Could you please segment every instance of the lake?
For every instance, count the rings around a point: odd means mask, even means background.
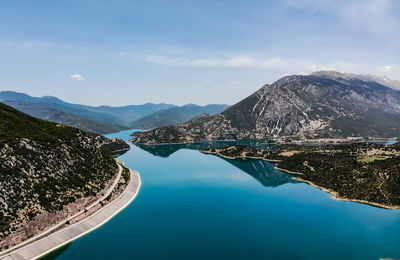
[[[53,253],[45,258],[70,259],[319,259],[363,259],[400,258],[400,210],[386,210],[363,204],[332,200],[330,195],[309,185],[291,180],[290,176],[274,169],[273,164],[264,161],[250,160],[229,160],[210,155],[203,154],[198,151],[175,146],[160,146],[145,150],[131,144],[131,150],[119,157],[128,167],[138,170],[142,179],[142,186],[138,196],[130,205],[103,226]],[[107,135],[107,137],[118,137],[127,141],[132,131],[124,131],[119,133]]]

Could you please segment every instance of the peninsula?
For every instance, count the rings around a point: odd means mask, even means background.
[[[295,180],[302,181],[319,188],[330,193],[332,197],[339,200],[354,201],[389,209],[400,209],[400,144],[390,145],[385,145],[365,143],[312,146],[300,145],[279,145],[267,150],[256,149],[248,146],[232,146],[219,149],[208,149],[201,152],[231,159],[242,158],[250,158],[270,161],[276,163],[276,168],[292,175]]]

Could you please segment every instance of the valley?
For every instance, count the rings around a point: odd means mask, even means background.
[[[116,132],[129,129],[150,129],[162,126],[178,124],[183,123],[191,119],[204,113],[212,115],[223,111],[230,106],[224,105],[212,104],[205,106],[199,106],[194,104],[190,104],[182,106],[160,103],[161,104],[148,103],[141,105],[133,105],[114,107],[102,105],[97,107],[70,103],[61,100],[55,97],[48,96],[42,97],[33,97],[23,93],[19,93],[11,91],[0,91],[0,102],[1,102],[31,116],[45,120],[61,124],[78,128],[86,132],[102,134]]]
[[[400,260],[400,0],[279,0],[257,1],[203,0],[98,1],[88,0],[50,1],[7,1],[0,1],[0,185],[0,260],[108,260],[112,259],[167,260]]]
[[[45,254],[76,239],[101,226],[130,203],[138,192],[141,182],[138,174],[117,164],[113,157],[128,158],[138,164],[135,158],[130,158],[132,148],[126,141],[133,143],[136,155],[139,149],[149,156],[145,172],[150,171],[148,166],[179,179],[186,176],[173,174],[169,171],[181,173],[180,166],[161,168],[150,162],[159,157],[172,162],[176,156],[199,151],[203,153],[192,164],[196,167],[211,156],[223,157],[223,167],[231,167],[253,179],[265,189],[278,189],[282,186],[296,187],[301,182],[328,193],[336,200],[366,204],[385,209],[400,209],[400,186],[400,155],[397,117],[400,117],[400,93],[376,81],[359,75],[328,72],[318,72],[307,76],[287,76],[261,89],[233,106],[221,105],[170,107],[156,111],[140,118],[129,126],[150,130],[138,131],[127,130],[105,136],[82,131],[87,123],[79,125],[75,119],[85,117],[89,120],[98,120],[104,116],[103,111],[117,109],[100,107],[93,109],[86,106],[65,104],[50,97],[44,97],[52,104],[74,107],[71,111],[80,111],[74,120],[68,123],[79,128],[66,126],[62,120],[53,123],[32,117],[1,103],[0,159],[2,158],[0,187],[3,192],[0,201],[3,205],[1,213],[1,256],[14,258],[22,255],[27,258]],[[41,117],[50,113],[43,107],[46,102],[41,100],[34,106],[29,96],[29,113]],[[224,186],[224,181],[209,179],[207,190],[216,184]],[[198,183],[197,171],[193,168],[189,183]],[[114,124],[116,118],[109,114],[102,119],[106,123]],[[17,106],[25,103],[18,101],[6,101]],[[118,108],[120,116],[126,118],[122,108]],[[392,145],[378,144],[391,139]],[[213,178],[221,178],[219,174],[213,173]],[[129,127],[125,121],[124,129]],[[214,172],[210,167],[207,172]]]

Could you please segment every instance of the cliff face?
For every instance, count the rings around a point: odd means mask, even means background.
[[[219,114],[206,118],[196,119],[177,126],[160,128],[151,131],[134,134],[134,143],[155,144],[175,142],[180,143],[220,139],[225,140],[252,139],[267,140],[284,138],[305,139],[330,138],[365,137],[395,137],[399,135],[400,129],[400,93],[376,81],[371,77],[333,72],[319,72],[306,76],[287,76],[270,85],[266,85],[253,94]]]
[[[116,147],[121,147],[118,140],[113,141],[97,135],[85,133],[77,129],[45,121],[31,117],[5,105],[0,103],[0,242],[0,249],[6,247],[12,243],[6,239],[15,234],[19,234],[17,240],[23,239],[34,234],[39,230],[53,224],[57,219],[61,219],[70,213],[89,204],[96,199],[112,180],[116,173],[118,168],[110,153],[103,150],[102,145],[115,143]]]

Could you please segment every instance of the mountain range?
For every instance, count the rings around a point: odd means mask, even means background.
[[[390,87],[397,82],[385,80],[391,84],[386,84],[382,78],[366,75],[349,74],[332,71],[321,71],[306,75],[298,75],[286,76],[271,84],[267,84],[251,95],[219,114],[197,118],[176,126],[166,126],[144,132],[135,132],[133,142],[143,144],[193,143],[208,140],[232,140],[253,139],[258,140],[281,141],[329,139],[370,138],[392,138],[400,136],[400,91]]]
[[[229,107],[228,105],[224,105],[214,104],[204,106],[200,106],[193,104],[189,104],[181,107],[173,107],[168,109],[164,109],[153,113],[138,120],[130,124],[131,128],[140,129],[151,129],[163,126],[180,124],[188,121],[196,117],[201,116],[214,115],[219,113],[223,111]]]
[[[226,108],[226,105],[210,105],[206,106],[188,105],[180,107],[175,105],[162,103],[160,104],[148,103],[141,105],[131,105],[118,107],[104,106],[98,106],[98,107],[67,103],[55,97],[48,96],[40,97],[33,97],[26,94],[9,91],[2,91],[0,94],[0,101],[20,111],[41,119],[59,123],[64,125],[76,127],[84,131],[104,134],[134,128],[143,128],[147,129],[172,124],[177,124],[185,122],[200,114],[205,113],[215,114],[220,112]]]

